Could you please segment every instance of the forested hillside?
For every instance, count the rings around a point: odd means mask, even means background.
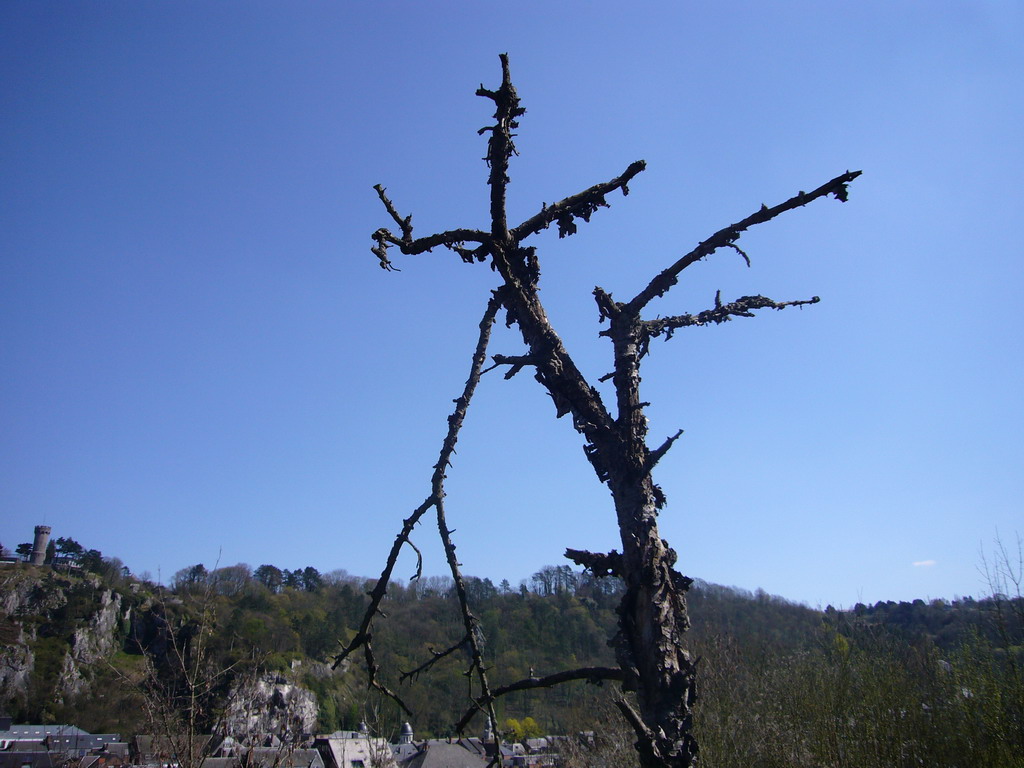
[[[319,732],[353,727],[367,719],[386,733],[411,720],[418,736],[448,736],[473,694],[464,654],[456,650],[422,674],[407,675],[464,634],[450,579],[434,577],[392,587],[372,639],[383,682],[407,704],[410,716],[368,686],[357,659],[331,671],[331,658],[360,623],[372,582],[340,571],[324,574],[310,567],[289,571],[270,565],[184,568],[166,588],[135,577],[95,557],[90,564],[68,563],[61,571],[15,564],[0,572],[4,598],[0,617],[2,706],[19,721],[72,722],[93,731],[131,733],[147,729],[154,698],[181,689],[185,657],[206,685],[202,727],[214,728],[240,681],[268,672],[315,693]],[[694,624],[687,639],[699,661],[701,685],[696,725],[707,761],[715,765],[1005,765],[1022,745],[1023,602],[1003,595],[964,600],[858,605],[850,611],[812,609],[777,597],[697,581],[689,594]],[[495,686],[571,668],[614,663],[608,641],[614,631],[620,585],[563,567],[546,567],[519,585],[470,578],[467,585],[482,625]],[[610,704],[613,687],[576,682],[549,690],[520,691],[499,700],[499,723],[510,730],[551,733],[596,730],[629,743]]]

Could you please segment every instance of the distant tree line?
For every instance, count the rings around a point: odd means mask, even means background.
[[[767,593],[696,582],[689,596],[695,624],[688,638],[705,674],[694,718],[707,763],[722,766],[920,766],[1017,766],[1024,743],[1024,602],[1014,584],[977,599],[890,602],[821,611]],[[103,696],[61,700],[53,693],[76,630],[89,623],[115,573],[82,579],[84,568],[44,573],[28,568],[8,568],[7,579],[39,573],[44,589],[61,593],[64,604],[37,617],[19,617],[38,627],[31,648],[36,660],[28,699],[0,703],[21,720],[77,722],[93,732],[130,732],[140,709],[120,686],[118,674],[132,675],[142,668],[143,653],[159,650],[155,639],[171,630],[183,645],[202,637],[211,669],[250,674],[258,670],[282,673],[315,692],[320,707],[319,730],[352,729],[377,715],[386,732],[408,718],[419,736],[448,736],[472,693],[456,652],[418,677],[422,685],[410,686],[402,678],[461,635],[461,618],[451,578],[433,577],[390,586],[385,609],[391,619],[375,628],[376,656],[394,672],[385,679],[415,714],[406,716],[366,687],[366,677],[357,664],[333,674],[325,673],[339,640],[357,628],[375,581],[344,572],[238,565],[210,569],[200,563],[178,571],[169,590],[141,580],[122,590],[122,609],[132,608],[120,653],[89,671]],[[547,565],[514,587],[507,579],[467,578],[466,585],[477,596],[487,661],[504,671],[497,685],[551,673],[570,663],[585,666],[609,663],[608,633],[615,626],[618,582]],[[630,733],[615,733],[607,688],[578,682],[547,694],[523,689],[501,699],[498,726],[508,738],[595,730],[595,750],[619,746],[624,760],[632,757]],[[584,751],[573,766],[627,766]],[[13,616],[0,620],[17,637]],[[484,725],[477,720],[468,731],[478,736]]]
[[[772,595],[696,581],[689,598],[695,622],[689,640],[706,673],[694,717],[708,763],[723,766],[795,766],[1012,765],[1012,750],[1024,746],[1021,726],[1024,701],[1020,670],[1024,667],[1024,600],[1004,592],[977,599],[894,601],[822,611]],[[462,623],[451,577],[432,576],[389,586],[386,608],[390,620],[375,627],[375,651],[383,668],[395,671],[384,678],[416,715],[411,718],[367,689],[365,675],[354,665],[341,676],[310,673],[300,680],[318,695],[322,729],[353,728],[372,711],[393,725],[410,718],[420,736],[448,736],[473,692],[455,655],[418,676],[413,671],[446,643],[457,643]],[[217,636],[226,660],[244,648],[259,648],[268,665],[289,672],[295,660],[327,660],[358,623],[375,582],[337,570],[311,578],[313,570],[239,566],[216,569],[186,569],[178,594],[188,595],[194,582],[204,583],[217,597]],[[615,626],[620,582],[560,566],[545,566],[514,586],[506,579],[467,577],[464,582],[479,609],[487,660],[504,672],[497,685],[551,673],[569,662],[584,666],[610,663],[607,635]],[[597,729],[599,744],[631,744],[629,733],[610,734],[609,702],[607,689],[581,682],[543,693],[523,689],[501,699],[498,724],[510,739]],[[583,753],[579,765],[613,764]],[[422,685],[408,686],[410,677],[419,677]]]
[[[688,638],[706,673],[694,719],[707,763],[723,766],[954,766],[1012,766],[1024,745],[1024,609],[1020,568],[1003,560],[986,597],[882,602],[819,610],[768,594],[696,581],[689,597],[695,624]],[[340,641],[357,627],[375,582],[340,570],[323,573],[311,566],[285,570],[273,565],[189,566],[175,574],[168,589],[129,578],[120,562],[67,538],[56,538],[48,559],[74,567],[42,573],[44,588],[62,594],[60,607],[34,618],[32,690],[26,700],[0,702],[20,719],[76,721],[97,732],[129,730],[125,717],[140,710],[118,691],[118,672],[137,670],[148,642],[132,642],[168,627],[186,642],[202,626],[212,669],[282,672],[317,693],[321,730],[352,729],[378,712],[385,724],[411,720],[419,736],[448,736],[472,693],[456,654],[419,676],[423,685],[409,686],[403,680],[445,643],[457,643],[462,623],[451,577],[434,576],[390,585],[385,608],[391,620],[376,627],[374,642],[379,660],[395,672],[385,679],[416,715],[405,715],[367,689],[365,674],[355,665],[339,674],[323,674]],[[569,662],[583,666],[609,663],[608,634],[614,627],[621,583],[562,566],[544,566],[515,586],[507,579],[465,578],[479,610],[487,660],[504,671],[496,685],[549,674]],[[600,735],[611,721],[606,689],[580,682],[547,695],[525,689],[506,696],[499,707],[499,727],[511,738],[597,729],[597,745],[626,744],[623,755],[631,756],[629,733]],[[132,607],[120,655],[90,671],[107,698],[88,697],[84,709],[53,694],[76,630],[88,623],[100,604],[101,590],[119,588],[125,608]],[[579,765],[617,765],[584,752]],[[19,636],[12,616],[0,619],[12,639]],[[8,578],[26,577],[36,569],[10,568]]]
[[[201,585],[209,585],[222,594],[233,594],[239,592],[248,584],[254,582],[261,584],[273,594],[277,594],[287,588],[317,593],[324,585],[324,576],[315,567],[309,566],[293,570],[281,569],[273,565],[264,564],[254,570],[242,563],[209,571],[202,563],[181,569],[175,573],[171,582],[171,588],[175,590],[186,590]]]

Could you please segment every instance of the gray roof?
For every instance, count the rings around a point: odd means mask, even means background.
[[[135,738],[135,744],[138,751],[138,755],[144,762],[148,759],[155,758],[167,758],[175,754],[178,746],[164,735],[139,734]],[[193,744],[198,754],[205,752],[213,738],[212,734],[195,734]]]
[[[403,764],[403,768],[486,768],[488,761],[458,744],[444,741],[428,741],[423,744],[419,753]]]
[[[365,765],[370,765],[377,757],[391,757],[391,747],[384,739],[354,732],[340,732],[326,737],[318,736],[315,741],[315,746],[320,750],[323,757],[325,766],[329,768],[349,768],[355,761],[361,761]]]
[[[395,759],[400,764],[410,759],[419,753],[420,749],[416,744],[412,743],[391,744],[392,753]]]
[[[324,768],[323,758],[317,749],[299,749],[263,748],[251,748],[247,753],[245,763],[253,768]]]
[[[76,726],[66,724],[60,725],[12,724],[7,731],[0,731],[0,738],[11,740],[37,740],[41,741],[48,736],[77,735],[91,735]]]
[[[526,739],[524,743],[529,752],[533,753],[547,751],[550,747],[550,743],[548,739],[543,737],[538,738]]]
[[[241,764],[240,760],[235,757],[205,757],[201,764],[203,768],[239,768]]]
[[[455,743],[475,754],[488,757],[493,754],[494,748],[494,742],[490,740],[485,740],[478,737],[463,737],[455,741]],[[500,743],[499,748],[503,756],[512,756],[514,753],[513,747],[506,743]]]
[[[46,736],[46,745],[50,751],[76,753],[80,756],[89,751],[103,747],[106,743],[119,742],[120,736],[116,734],[98,734],[94,735],[68,734]]]
[[[55,768],[61,764],[53,759],[52,753],[41,751],[30,752],[18,751],[0,751],[0,768],[22,768],[25,766],[31,766],[31,768]]]
[[[10,751],[23,752],[46,752],[47,749],[43,741],[37,740],[20,740],[6,741],[7,747]]]

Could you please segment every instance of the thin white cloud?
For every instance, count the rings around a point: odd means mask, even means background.
[[[930,567],[936,565],[936,561],[929,559],[930,560],[916,561],[912,563],[914,567]]]

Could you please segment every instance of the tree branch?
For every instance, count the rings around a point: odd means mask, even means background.
[[[470,373],[461,396],[455,400],[456,409],[448,418],[448,429],[431,480],[431,493],[424,501],[403,523],[403,528],[396,537],[381,575],[370,594],[371,601],[363,617],[359,630],[345,648],[335,658],[331,669],[336,669],[349,655],[361,646],[368,645],[371,635],[372,621],[379,611],[380,604],[384,598],[402,547],[408,542],[412,530],[426,512],[437,505],[444,495],[445,472],[448,466],[470,403],[480,378],[492,326],[501,304],[500,289],[492,294],[479,324],[480,332],[472,360]]]
[[[368,646],[372,636],[372,623],[379,610],[380,604],[386,595],[388,586],[402,548],[409,540],[409,535],[422,516],[433,506],[434,500],[432,496],[426,499],[410,516],[403,521],[403,527],[395,539],[380,577],[369,594],[370,602],[363,616],[360,626],[355,635],[345,647],[334,658],[332,669],[337,669],[349,655],[362,646]]]
[[[566,198],[550,206],[544,206],[541,211],[512,230],[511,237],[517,242],[548,227],[553,222],[558,222],[560,238],[577,233],[577,228],[573,219],[581,218],[588,223],[592,214],[600,207],[609,207],[604,196],[617,189],[622,189],[624,195],[628,195],[628,182],[646,168],[644,161],[640,160],[631,164],[623,174],[609,181],[595,185],[575,195]]]
[[[406,242],[412,240],[412,234],[411,215],[403,218],[399,215],[391,200],[387,197],[385,188],[380,184],[375,184],[374,188],[387,211],[399,226],[402,233],[401,241]]]
[[[369,639],[369,637],[363,645],[370,688],[371,686],[395,702],[405,713],[411,717],[413,713],[400,697],[379,681],[377,674],[379,671],[379,667],[376,662]]]
[[[385,188],[378,183],[374,188],[390,216],[398,224],[401,231],[401,237],[396,236],[386,228],[380,228],[371,235],[376,244],[371,250],[378,258],[383,269],[390,271],[399,271],[392,264],[387,255],[388,246],[398,246],[402,253],[408,255],[416,255],[429,251],[434,247],[443,246],[458,253],[465,262],[483,261],[489,251],[489,236],[486,232],[470,229],[457,229],[434,234],[423,238],[413,239],[412,215],[401,217],[391,200],[387,197]],[[481,243],[475,250],[463,247],[465,242]]]
[[[501,365],[509,365],[510,369],[503,375],[506,380],[510,379],[522,370],[523,367],[536,365],[536,358],[530,355],[520,356],[509,356],[497,354],[492,356],[495,365],[493,367]]]
[[[615,704],[619,709],[625,719],[633,729],[638,739],[635,746],[638,752],[645,761],[656,762],[660,757],[657,749],[655,735],[646,725],[638,714],[625,698],[620,697],[615,700]]]
[[[721,304],[720,292],[716,295],[715,308],[703,311],[695,315],[689,314],[656,319],[642,322],[642,328],[647,338],[653,338],[664,334],[668,340],[678,328],[694,326],[703,326],[712,323],[718,324],[729,321],[733,316],[754,317],[753,310],[768,308],[781,310],[787,307],[817,304],[821,299],[816,296],[808,300],[798,300],[783,302],[776,302],[763,296],[745,296],[727,304]]]
[[[489,715],[492,721],[496,721],[496,715],[493,709],[493,700],[483,659],[483,634],[478,620],[471,611],[464,581],[461,571],[461,566],[456,557],[456,548],[451,539],[451,532],[446,525],[443,496],[436,505],[438,527],[454,583],[466,631],[466,635],[463,643],[467,643],[471,658],[470,666],[466,673],[469,678],[475,670],[481,687],[481,698],[485,700]],[[462,732],[457,728],[457,732]]]
[[[482,708],[491,704],[499,698],[513,692],[538,688],[546,688],[572,681],[583,680],[595,684],[599,684],[607,680],[621,681],[624,676],[622,670],[618,668],[602,667],[586,667],[557,673],[540,678],[530,677],[495,689],[488,699],[482,696],[474,701],[474,705],[467,711],[456,725],[456,732],[462,732],[472,719]]]
[[[496,124],[486,129],[491,133],[488,145],[487,161],[490,165],[492,235],[491,244],[492,264],[501,276],[506,291],[503,302],[508,311],[507,325],[518,325],[536,369],[535,376],[552,398],[558,418],[572,412],[575,428],[585,435],[591,445],[604,444],[611,438],[612,421],[597,391],[584,378],[551,325],[539,298],[537,286],[539,271],[534,249],[521,247],[507,227],[505,204],[508,161],[514,150],[511,131],[518,125],[514,119],[525,112],[511,83],[507,54],[501,54],[503,80],[498,92],[481,88],[477,93],[496,102]],[[594,466],[600,477],[603,470]]]
[[[508,54],[504,53],[499,56],[502,66],[502,83],[497,92],[480,87],[476,94],[495,101],[496,109],[494,116],[497,124],[481,129],[480,133],[490,132],[486,160],[490,167],[488,182],[490,188],[492,229],[491,234],[496,242],[507,243],[508,237],[506,210],[506,191],[509,180],[508,173],[509,160],[516,151],[513,141],[514,131],[519,125],[516,119],[524,114],[526,110],[519,106],[519,97],[511,81]]]
[[[596,577],[622,577],[622,555],[614,550],[609,553],[594,553],[589,551],[567,548],[564,554],[566,558],[588,570]]]
[[[599,322],[616,317],[621,311],[622,305],[612,299],[611,295],[599,286],[594,288],[593,294],[599,310]]]
[[[664,443],[656,449],[648,454],[646,465],[646,471],[650,472],[668,451],[679,437],[683,434],[683,430],[679,429],[676,434],[666,439]]]
[[[407,680],[415,680],[419,675],[428,670],[436,663],[458,650],[467,647],[468,638],[464,636],[459,642],[443,651],[439,652],[430,649],[432,657],[422,664],[414,669],[403,673],[400,678],[401,683]]]
[[[852,172],[848,171],[819,187],[810,193],[801,192],[782,203],[770,208],[763,205],[759,211],[738,222],[718,231],[654,278],[647,287],[629,302],[628,308],[633,312],[638,312],[652,300],[665,294],[678,280],[678,275],[687,267],[721,248],[733,245],[743,232],[751,227],[768,221],[788,211],[805,205],[820,197],[833,195],[843,203],[848,200],[848,185],[863,172],[859,171]]]

